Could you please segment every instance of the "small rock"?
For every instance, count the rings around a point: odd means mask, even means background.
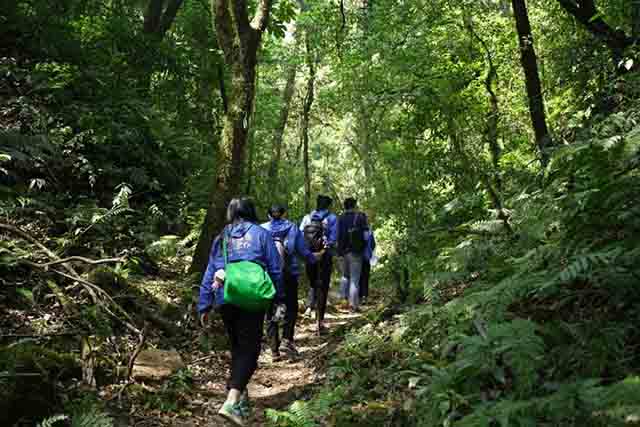
[[[178,370],[185,367],[183,360],[177,351],[173,350],[163,350],[151,349],[151,350],[142,350],[136,359],[133,369],[132,376],[137,379],[160,380],[168,377],[173,373]]]

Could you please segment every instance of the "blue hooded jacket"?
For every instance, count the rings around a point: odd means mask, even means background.
[[[307,246],[303,234],[294,223],[285,219],[274,219],[269,222],[262,224],[262,227],[271,232],[272,237],[281,237],[287,241],[287,251],[290,256],[290,262],[289,266],[291,275],[297,277],[301,274],[300,265],[298,260],[298,256],[303,257],[307,262],[312,264],[316,263],[316,258]]]
[[[317,218],[319,219],[324,218],[323,222],[326,224],[327,230],[327,246],[330,248],[334,248],[337,243],[337,219],[336,215],[332,213],[327,210],[314,210],[309,214],[304,217],[299,228],[301,232],[304,231],[305,226],[310,223],[312,218]]]
[[[220,269],[224,269],[224,260],[222,244],[224,233],[230,233],[227,250],[229,263],[241,261],[252,261],[262,266],[266,270],[273,282],[276,289],[276,300],[282,300],[284,295],[280,267],[280,258],[276,247],[270,233],[259,225],[249,222],[242,222],[225,227],[221,234],[214,240],[211,251],[207,268],[202,280],[200,288],[200,296],[198,304],[199,314],[208,311],[212,305],[222,305],[224,301],[224,295],[223,286],[214,291],[212,287],[215,272]]]

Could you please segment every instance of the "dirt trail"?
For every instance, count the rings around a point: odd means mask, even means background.
[[[286,359],[272,363],[269,351],[263,351],[259,361],[259,367],[249,386],[249,393],[253,408],[253,417],[250,426],[262,426],[265,422],[265,412],[266,408],[279,409],[285,408],[291,403],[308,395],[312,385],[322,381],[324,374],[315,372],[313,362],[327,345],[328,336],[319,337],[315,336],[315,325],[311,319],[299,318],[296,333],[296,344],[301,356],[295,360]],[[184,398],[187,402],[185,409],[176,414],[142,411],[136,415],[131,414],[128,425],[139,427],[164,426],[187,427],[205,426],[210,427],[231,425],[215,414],[226,397],[225,383],[228,372],[230,353],[219,351],[208,355],[202,353],[185,354],[185,360],[193,373],[194,383],[191,392]],[[360,316],[336,310],[331,313],[327,313],[326,324],[329,333],[337,327],[353,320]],[[194,364],[189,363],[202,358],[202,354],[210,358]]]

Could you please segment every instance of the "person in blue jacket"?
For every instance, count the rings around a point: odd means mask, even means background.
[[[324,318],[333,267],[333,259],[337,242],[337,217],[329,210],[333,201],[331,197],[324,195],[318,195],[316,205],[316,209],[304,217],[300,226],[300,230],[307,236],[308,229],[313,227],[314,223],[318,222],[322,224],[323,232],[323,245],[326,251],[317,264],[306,263],[306,270],[310,285],[308,311],[316,309],[317,334],[321,336],[324,332]]]
[[[308,264],[315,264],[324,252],[312,253],[306,244],[303,235],[295,224],[286,219],[287,213],[286,206],[275,204],[267,211],[270,221],[262,224],[263,228],[270,231],[280,255],[282,268],[282,276],[285,298],[286,314],[285,312],[281,343],[279,339],[279,330],[278,323],[273,321],[275,307],[267,313],[267,330],[273,359],[277,360],[282,352],[294,357],[299,355],[294,343],[295,326],[298,313],[298,281],[301,269],[298,256],[303,258]]]
[[[249,312],[237,306],[224,303],[224,275],[225,264],[222,245],[225,234],[228,241],[228,262],[251,261],[261,265],[268,273],[276,288],[275,304],[281,304],[284,299],[279,255],[271,234],[257,224],[256,210],[252,200],[245,198],[235,198],[228,204],[227,219],[229,223],[213,243],[207,268],[201,283],[198,309],[202,326],[206,323],[210,309],[216,305],[220,310],[231,345],[231,371],[227,385],[228,395],[218,414],[240,426],[244,426],[249,416],[247,385],[256,369],[260,354],[265,312]]]

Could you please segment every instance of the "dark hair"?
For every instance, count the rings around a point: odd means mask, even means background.
[[[269,216],[274,219],[278,219],[282,217],[287,211],[287,210],[286,206],[278,204],[274,204],[269,208],[268,213]]]
[[[344,200],[344,208],[345,210],[354,209],[357,205],[357,201],[355,198],[349,197]]]
[[[247,221],[254,222],[258,221],[256,210],[254,203],[250,198],[244,197],[238,198],[233,198],[229,203],[227,210],[227,219],[230,223],[241,219]]]
[[[331,205],[333,201],[334,200],[330,197],[325,195],[318,195],[316,204],[317,206],[317,210],[323,210],[328,209]]]

